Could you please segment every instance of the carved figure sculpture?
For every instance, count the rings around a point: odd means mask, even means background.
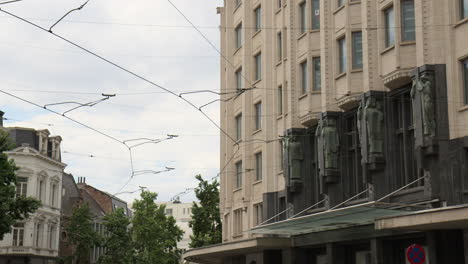
[[[435,117],[435,113],[434,96],[432,91],[433,81],[433,76],[426,73],[423,73],[421,77],[418,79],[413,80],[413,86],[411,92],[411,98],[415,99],[417,94],[419,96],[421,103],[421,107],[423,126],[423,132],[424,136],[434,137],[435,135],[436,124]],[[413,117],[417,117],[416,115]]]
[[[363,100],[359,105],[357,112],[357,129],[358,133],[359,141],[361,144],[361,156],[362,158],[361,163],[364,164],[368,162],[367,155],[367,146],[363,144],[367,141],[365,140],[367,136],[366,133],[368,131],[363,129],[367,126],[364,123],[364,128],[361,126],[363,126],[364,118],[364,112],[365,104]]]
[[[332,119],[328,119],[323,121],[322,134],[324,157],[324,165],[325,169],[338,169],[338,159],[339,141],[339,137],[337,131],[336,125],[336,121]]]
[[[321,119],[319,119],[315,134],[315,137],[317,141],[317,150],[318,158],[318,165],[320,173],[323,174],[324,170],[324,156],[323,149],[322,130],[323,124]]]
[[[436,123],[435,125],[434,101],[432,89],[433,82],[431,76],[424,74],[421,78],[421,82],[420,91],[423,110],[424,135],[431,136],[435,136],[435,129]]]
[[[367,136],[368,148],[369,156],[380,156],[383,154],[384,132],[384,126],[383,122],[384,120],[384,116],[381,103],[376,100],[376,99],[371,97],[367,101],[365,109],[364,119],[366,123],[367,131]]]
[[[301,179],[301,171],[302,163],[304,159],[304,155],[301,142],[298,140],[296,136],[292,136],[290,139],[289,146],[289,151],[290,171],[289,176],[291,180],[294,180]]]

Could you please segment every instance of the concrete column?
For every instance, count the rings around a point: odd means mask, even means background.
[[[466,230],[463,230],[464,249],[465,264],[468,264],[468,229],[464,229]]]
[[[384,262],[384,257],[382,241],[378,239],[372,239],[371,242],[371,248],[372,258],[371,263],[374,264],[383,264]]]

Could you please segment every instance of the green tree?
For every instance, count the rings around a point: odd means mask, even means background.
[[[16,188],[17,180],[15,172],[18,170],[13,160],[9,159],[7,155],[3,152],[13,149],[13,144],[10,142],[8,133],[0,129],[0,240],[2,240],[5,234],[11,232],[11,228],[16,222],[28,218],[30,214],[36,211],[40,205],[39,201],[30,197],[16,196]]]
[[[195,190],[196,196],[200,204],[194,202],[192,208],[192,219],[189,224],[193,232],[189,246],[193,248],[201,247],[221,243],[222,239],[222,227],[219,208],[219,182],[215,181],[211,183],[203,179],[201,175],[196,175],[195,177],[199,182],[198,186]]]
[[[183,232],[180,228],[176,226],[175,219],[171,216],[167,217],[165,214],[165,206],[159,206],[154,202],[157,198],[157,194],[149,191],[142,191],[141,196],[141,200],[136,200],[133,205],[134,212],[132,232],[135,245],[136,255],[136,263],[141,264],[178,264],[181,256],[181,251],[177,247],[177,242],[182,239]]]
[[[90,254],[93,247],[99,245],[99,236],[93,227],[93,217],[90,211],[88,203],[84,203],[79,206],[74,207],[73,210],[72,215],[64,227],[68,237],[68,245],[74,247],[74,253],[72,257],[76,260],[75,264],[86,264],[90,262]]]
[[[124,212],[123,208],[118,208],[117,210],[109,214],[104,217],[104,225],[106,229],[106,235],[103,239],[103,243],[102,246],[107,249],[105,255],[101,256],[99,260],[99,264],[128,264],[133,263],[134,254],[132,238],[128,228],[130,224],[130,220]]]

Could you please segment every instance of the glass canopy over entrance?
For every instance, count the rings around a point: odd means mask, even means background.
[[[291,236],[337,229],[355,226],[371,224],[378,218],[401,215],[409,212],[408,207],[397,209],[395,209],[395,205],[378,202],[370,202],[362,204],[321,212],[296,218],[289,219],[275,223],[258,226],[250,230],[251,233],[260,234],[270,234],[287,235]]]

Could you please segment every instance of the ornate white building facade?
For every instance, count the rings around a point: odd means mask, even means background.
[[[5,153],[14,160],[19,169],[17,173],[17,194],[35,198],[40,200],[42,204],[37,211],[26,220],[18,222],[13,228],[11,233],[5,235],[0,244],[0,264],[7,263],[55,263],[58,253],[60,229],[60,221],[63,171],[66,165],[61,162],[60,145],[62,139],[58,136],[50,138],[48,130],[36,130],[24,128],[7,128],[13,141],[18,147]]]

